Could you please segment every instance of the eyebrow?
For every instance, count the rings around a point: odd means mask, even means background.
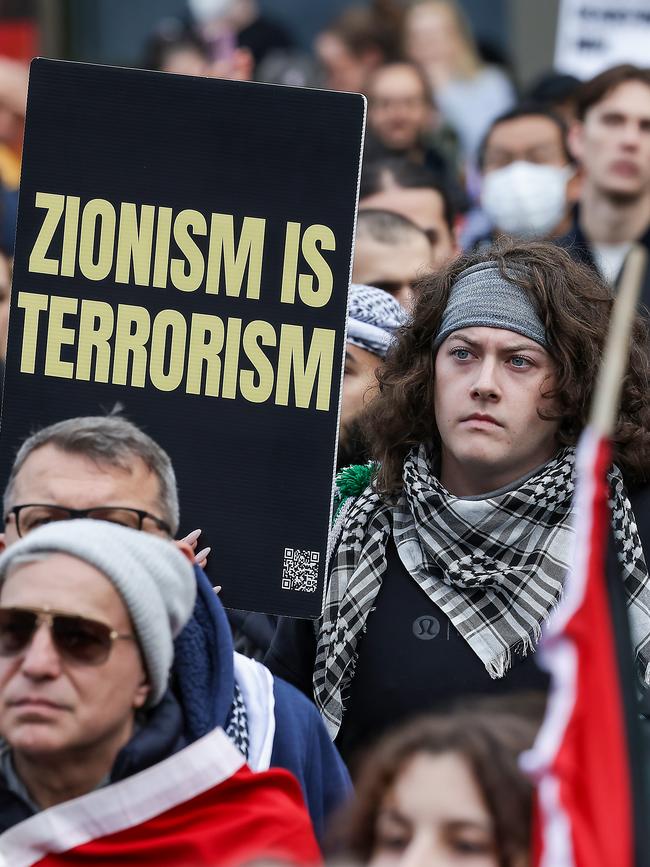
[[[345,358],[345,362],[346,366],[349,362],[351,365],[356,366],[356,361],[353,355],[346,348]]]
[[[541,346],[533,342],[529,343],[521,344],[515,344],[503,347],[498,351],[505,353],[509,352],[536,351],[545,352],[546,350]],[[461,332],[451,333],[447,339],[455,339],[463,341],[472,347],[481,347],[481,342],[473,340]]]
[[[494,833],[490,823],[483,820],[467,818],[468,819],[463,819],[449,820],[447,824],[452,830],[477,829],[489,834]]]
[[[466,818],[448,819],[444,821],[448,827],[454,830],[477,829],[489,834],[493,833],[493,828],[490,821],[479,818],[468,817]],[[405,827],[411,827],[411,821],[402,815],[397,808],[384,808],[378,812],[378,818],[387,819]]]

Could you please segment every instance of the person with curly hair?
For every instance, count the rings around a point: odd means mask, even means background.
[[[398,721],[463,695],[510,692],[546,687],[545,676],[534,663],[534,653],[544,623],[559,600],[571,555],[575,444],[587,421],[613,300],[612,291],[564,251],[544,242],[505,245],[462,257],[422,281],[413,314],[379,375],[380,392],[367,409],[365,427],[376,468],[344,470],[338,486],[344,496],[333,531],[329,581],[323,614],[315,633],[311,623],[282,622],[268,656],[271,668],[312,694],[343,754],[349,758],[358,747]],[[636,317],[614,444],[614,464],[610,473],[613,531],[620,552],[638,668],[645,676],[650,660],[650,595],[646,562],[626,487],[646,483],[650,474],[649,333],[644,318]]]
[[[537,721],[492,703],[478,702],[475,706],[417,718],[384,737],[365,758],[356,782],[356,799],[333,830],[337,847],[355,863],[378,867],[421,864],[436,867],[453,864],[481,867],[524,867],[528,862],[531,835],[532,785],[519,768],[518,757],[533,744]]]

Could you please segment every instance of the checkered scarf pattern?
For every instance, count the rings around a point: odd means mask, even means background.
[[[241,690],[235,681],[234,688],[234,696],[225,728],[226,734],[244,757],[248,761],[250,743],[248,719],[248,715],[244,699]]]
[[[464,499],[452,496],[440,483],[431,470],[424,445],[407,456],[403,472],[404,490],[395,504],[387,504],[370,488],[347,504],[337,523],[340,540],[333,554],[330,581],[319,637],[314,675],[314,696],[333,737],[338,733],[344,710],[344,699],[354,673],[357,644],[380,588],[386,566],[386,548],[392,532],[400,557],[411,575],[431,600],[444,611],[495,679],[504,675],[510,666],[513,651],[523,655],[536,646],[543,624],[559,600],[570,558],[573,537],[571,508],[574,485],[575,450],[568,447],[515,488],[484,499]],[[631,506],[618,468],[610,472],[612,523],[626,589],[636,658],[646,683],[650,678],[650,594],[648,574]]]

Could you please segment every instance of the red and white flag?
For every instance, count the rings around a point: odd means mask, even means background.
[[[563,597],[546,630],[539,650],[541,664],[550,672],[552,685],[546,715],[534,747],[522,757],[522,766],[531,774],[537,785],[534,824],[534,867],[631,867],[635,864],[632,789],[625,719],[614,632],[606,582],[606,555],[611,522],[608,501],[607,473],[612,461],[609,441],[588,427],[578,445],[575,502],[575,543],[572,565],[567,576]]]
[[[129,778],[38,813],[0,835],[0,867],[53,867],[112,864],[124,867],[192,867],[234,867],[258,860],[274,860],[293,865],[318,865],[322,860],[297,780],[288,772],[279,768],[254,774],[245,764],[244,759],[222,730],[217,729],[169,758]]]

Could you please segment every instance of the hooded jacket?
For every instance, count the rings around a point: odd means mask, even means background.
[[[274,677],[263,665],[233,652],[231,632],[224,609],[203,571],[196,567],[197,595],[193,616],[175,642],[175,654],[169,690],[118,755],[112,769],[109,782],[116,782],[152,765],[218,727],[226,729],[230,720],[236,681],[245,703],[248,721],[249,747],[248,764],[254,771],[280,767],[292,772],[300,784],[317,838],[322,841],[326,819],[352,793],[349,775],[315,707],[300,693],[286,682]],[[34,809],[28,802],[9,789],[6,778],[0,772],[0,833],[33,814]]]

